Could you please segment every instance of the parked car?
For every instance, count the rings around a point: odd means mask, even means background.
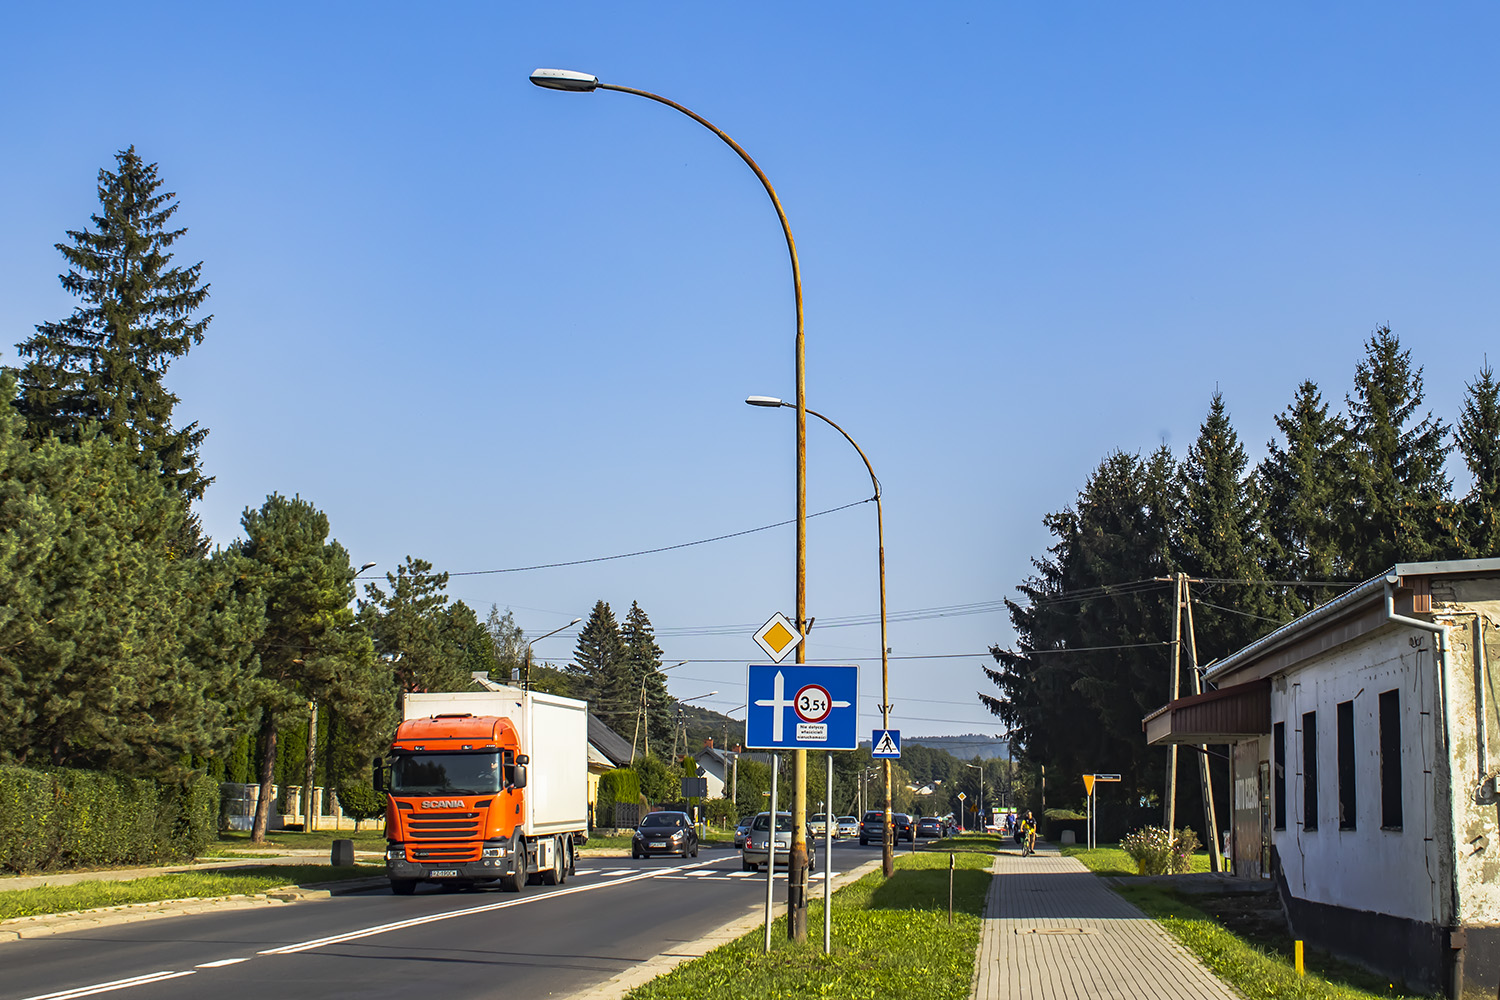
[[[916,836],[923,838],[943,838],[946,834],[945,826],[942,821],[935,817],[923,817],[917,821]]]
[[[749,837],[742,848],[742,870],[747,871],[756,871],[767,862],[770,846],[771,828],[769,812],[761,812],[753,818]],[[791,846],[792,821],[791,814],[778,812],[776,817],[775,838],[775,864],[783,867],[787,864]],[[817,856],[814,842],[809,841],[808,846],[811,871],[817,871]]]
[[[837,818],[837,822],[836,835],[840,837],[854,837],[859,835],[859,820],[853,816],[842,816]]]
[[[684,857],[697,857],[699,848],[698,837],[691,819],[685,812],[662,811],[651,813],[644,817],[635,832],[632,842],[632,858],[646,857],[656,854],[678,854]]]
[[[734,848],[737,849],[743,848],[749,833],[753,817],[746,817],[741,819],[735,830],[734,841]]]
[[[858,832],[861,845],[883,842],[884,810],[870,810],[865,813]],[[904,840],[915,842],[915,824],[908,814],[894,813],[892,819],[894,840],[898,842]]]
[[[827,830],[828,816],[825,812],[814,815],[809,821],[808,826],[808,831],[809,835],[821,837],[825,835]]]

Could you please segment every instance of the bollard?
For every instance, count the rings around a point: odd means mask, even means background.
[[[950,852],[949,888],[948,922],[951,927],[953,919],[954,881],[954,877],[956,854]]]
[[[1304,944],[1302,940],[1296,940],[1294,943],[1294,957],[1296,973],[1300,976],[1305,975],[1304,958]]]
[[[350,839],[335,839],[332,843],[330,865],[338,867],[351,867],[355,864],[354,853],[354,842]]]

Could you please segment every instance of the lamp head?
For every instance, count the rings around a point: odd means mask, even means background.
[[[753,395],[747,397],[745,401],[748,405],[767,407],[778,407],[788,405],[782,400],[775,397]]]
[[[530,81],[535,85],[543,88],[563,91],[592,92],[599,86],[599,79],[592,75],[580,72],[560,69],[538,68],[530,76]]]

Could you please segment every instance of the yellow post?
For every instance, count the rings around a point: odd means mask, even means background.
[[[1300,976],[1305,975],[1304,960],[1304,948],[1303,941],[1299,939],[1294,942],[1294,957],[1296,973]]]

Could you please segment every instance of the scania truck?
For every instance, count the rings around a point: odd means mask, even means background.
[[[582,701],[497,685],[494,691],[406,694],[403,703],[403,719],[386,756],[375,760],[374,785],[387,793],[386,867],[393,893],[409,896],[422,881],[454,890],[497,880],[510,891],[521,892],[529,879],[559,885],[573,872],[576,848],[587,840],[587,704]]]

